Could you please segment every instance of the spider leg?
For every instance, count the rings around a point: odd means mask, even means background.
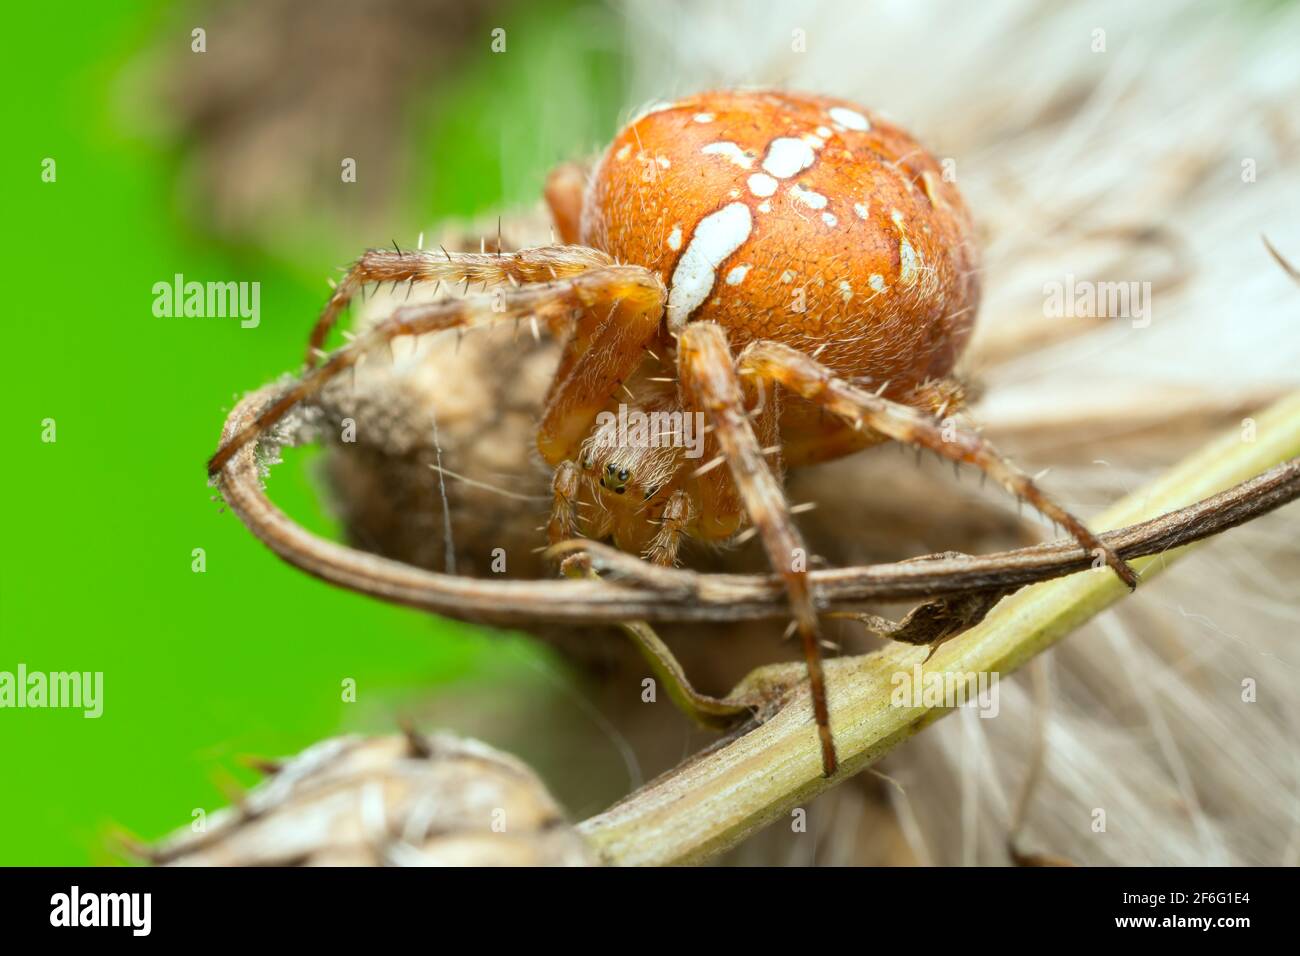
[[[659,334],[665,298],[664,286],[650,273],[634,267],[610,267],[610,279],[590,296],[573,321],[548,393],[537,433],[537,446],[544,459],[556,468],[552,484],[554,500],[547,532],[550,545],[572,537],[578,532],[576,505],[584,477],[575,461],[600,412],[607,407],[620,386],[645,360],[650,341]],[[602,538],[611,531],[612,515],[601,508],[589,516],[587,531],[593,537]]]
[[[742,384],[723,328],[713,322],[688,323],[678,339],[679,375],[691,407],[703,408],[712,423],[715,436],[748,513],[759,534],[772,565],[784,581],[801,638],[809,679],[812,702],[821,748],[824,775],[834,775],[838,762],[830,729],[820,645],[820,633],[807,576],[807,550],[790,513],[781,485],[765,458],[747,414]]]
[[[310,334],[306,360],[307,369],[313,368],[328,335],[343,310],[365,285],[372,283],[435,282],[486,284],[509,282],[512,286],[551,281],[612,264],[612,259],[595,250],[582,247],[546,246],[506,253],[471,253],[436,250],[406,250],[372,249],[365,252],[353,263],[328,300]]]
[[[562,163],[550,172],[545,183],[544,196],[555,224],[559,240],[566,244],[577,244],[580,240],[580,224],[583,200],[589,174],[589,168],[577,163]]]
[[[663,286],[653,274],[639,267],[610,267],[601,273],[606,279],[590,295],[573,323],[548,394],[538,433],[538,449],[546,461],[553,465],[576,458],[599,413],[607,407],[619,388],[646,359],[646,350],[659,333],[666,294]]]
[[[548,543],[552,545],[574,538],[577,534],[576,508],[577,500],[581,487],[581,474],[576,463],[570,460],[562,461],[556,468],[552,480],[553,503],[551,517],[547,527]]]
[[[856,388],[806,354],[774,341],[755,341],[745,348],[739,359],[741,373],[776,382],[815,404],[821,405],[859,429],[869,429],[901,443],[927,448],[953,461],[973,464],[1009,491],[1061,526],[1087,551],[1102,558],[1130,589],[1137,587],[1136,572],[1111,549],[1102,543],[1081,521],[1042,492],[1033,480],[1000,454],[991,443],[969,428],[947,427],[936,418],[917,409]]]
[[[208,461],[208,474],[216,476],[239,448],[257,438],[286,415],[294,406],[318,393],[329,381],[356,365],[367,354],[386,345],[397,337],[419,335],[491,320],[514,319],[535,316],[557,327],[596,306],[607,308],[611,299],[639,297],[644,300],[663,301],[662,283],[641,267],[608,265],[554,281],[512,286],[500,296],[488,294],[402,306],[294,383],[256,417],[253,422],[230,438]]]
[[[681,488],[671,494],[665,504],[660,520],[659,528],[646,550],[644,557],[654,563],[662,566],[675,567],[681,542],[693,517],[690,495]]]

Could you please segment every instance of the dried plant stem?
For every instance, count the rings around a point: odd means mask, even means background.
[[[761,695],[754,694],[737,698],[717,698],[695,690],[684,670],[671,651],[650,625],[643,621],[629,621],[620,624],[621,629],[629,636],[658,681],[662,683],[677,708],[700,726],[719,730],[731,729],[763,703]],[[561,572],[574,579],[599,579],[586,554],[576,554],[565,560],[561,567]]]
[[[606,579],[552,580],[486,580],[432,572],[332,542],[311,534],[278,509],[266,496],[251,443],[238,451],[217,478],[224,500],[257,537],[286,561],[328,582],[389,601],[463,619],[496,624],[551,622],[621,624],[628,621],[734,621],[789,618],[788,604],[780,579],[772,575],[700,574],[688,570],[660,568],[592,541],[574,542]],[[1205,466],[1199,480],[1191,474],[1175,489],[1158,483],[1150,492],[1159,498],[1133,498],[1107,515],[1108,524],[1092,523],[1100,531],[1132,518],[1132,525],[1102,534],[1103,541],[1129,562],[1211,536],[1300,497],[1300,461],[1254,477],[1253,466],[1283,459],[1274,452],[1282,439],[1266,434],[1265,427],[1285,430],[1285,411],[1300,405],[1300,393],[1295,393],[1258,420],[1259,438],[1251,445],[1229,438],[1210,451],[1244,465],[1230,473],[1245,480],[1236,487],[1198,501],[1196,492],[1220,492],[1225,465]],[[1066,539],[1012,551],[976,556],[941,556],[890,564],[811,571],[809,575],[820,610],[857,612],[876,602],[933,599],[1008,590],[1090,568],[1093,559],[1072,540]],[[276,392],[266,388],[245,398],[227,417],[224,438],[241,429]],[[1172,500],[1187,506],[1165,514],[1158,503]],[[1111,581],[1114,576],[1099,573],[1083,579]]]
[[[895,672],[911,672],[926,657],[927,649],[894,644],[876,653],[826,662],[832,728],[841,757],[841,771],[830,781],[822,777],[817,737],[797,664],[762,669],[746,679],[745,685],[768,683],[789,687],[782,708],[766,722],[690,760],[579,827],[606,862],[627,865],[690,863],[707,859],[880,758],[899,743],[948,712],[950,708],[892,705]],[[1001,602],[978,626],[940,648],[925,666],[925,672],[1008,674],[1128,593],[1112,573],[1077,574],[1027,587]],[[1149,486],[1124,499],[1090,524],[1099,531],[1141,522],[1190,505],[1300,454],[1300,393],[1294,393],[1257,416],[1255,440],[1249,443],[1236,431],[1208,445]],[[1187,549],[1187,544],[1133,561],[1145,582],[1172,564]]]

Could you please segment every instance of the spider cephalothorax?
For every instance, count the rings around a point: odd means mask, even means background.
[[[538,430],[538,450],[555,471],[548,535],[553,544],[574,536],[605,538],[665,565],[676,561],[682,539],[725,542],[751,524],[786,585],[803,642],[826,774],[837,767],[822,683],[817,619],[806,576],[807,556],[781,489],[783,469],[832,459],[889,439],[930,449],[951,460],[972,463],[1067,530],[1132,586],[1133,570],[973,431],[948,418],[962,398],[951,372],[969,335],[980,293],[969,215],[955,186],[930,154],[900,128],[845,100],[787,93],[718,91],[652,106],[622,129],[591,172],[569,165],[552,174],[545,194],[564,244],[497,254],[372,250],[363,255],[340,283],[312,332],[307,373],[213,456],[208,469],[216,475],[237,450],[370,351],[394,339],[506,318],[539,320],[565,342]],[[368,282],[444,281],[485,285],[482,295],[406,305],[315,367],[320,348],[343,306]]]

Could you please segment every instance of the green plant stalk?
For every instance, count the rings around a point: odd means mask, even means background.
[[[841,771],[829,780],[822,777],[817,738],[806,690],[800,681],[782,709],[763,725],[683,764],[578,827],[608,864],[657,865],[699,862],[734,845],[758,829],[867,766],[952,708],[893,705],[896,672],[911,673],[926,657],[927,649],[895,644],[870,654],[827,662],[827,676],[831,723],[841,761]],[[924,672],[1008,674],[1129,593],[1109,569],[1098,569],[1027,587],[1002,601],[978,626],[939,648],[924,667]],[[1255,416],[1255,440],[1246,442],[1240,429],[1216,439],[1145,488],[1129,496],[1089,523],[1093,530],[1103,531],[1150,519],[1217,493],[1300,454],[1300,393],[1296,391]],[[1171,565],[1192,545],[1132,561],[1145,583]],[[767,683],[785,684],[801,673],[801,665],[780,665],[753,673],[737,690]]]

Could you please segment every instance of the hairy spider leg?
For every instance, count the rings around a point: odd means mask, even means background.
[[[627,298],[637,296],[651,302],[663,302],[662,286],[656,277],[641,267],[604,265],[560,280],[504,287],[499,294],[480,294],[463,298],[404,305],[287,388],[248,425],[235,434],[208,461],[209,476],[218,474],[239,448],[261,436],[298,404],[318,393],[330,381],[357,364],[364,356],[402,336],[414,336],[487,321],[536,317],[555,327],[595,310],[608,316],[621,311]],[[555,418],[592,405],[592,399],[570,400],[562,388],[554,394],[543,419],[542,432],[549,426],[559,431]],[[594,387],[602,387],[604,378],[595,375]],[[620,304],[611,309],[610,301]]]
[[[646,358],[646,350],[659,335],[666,292],[661,282],[650,271],[626,265],[618,278],[611,278],[574,318],[549,390],[537,434],[537,446],[543,458],[556,469],[552,485],[554,501],[547,533],[550,545],[574,536],[576,529],[576,499],[584,480],[574,460],[602,410],[608,406],[610,399]],[[591,531],[598,537],[609,529]]]
[[[947,459],[973,464],[1010,492],[1065,529],[1088,552],[1103,559],[1131,590],[1137,586],[1136,572],[1074,516],[1039,489],[1032,479],[999,453],[993,445],[971,429],[944,422],[913,407],[856,388],[811,357],[791,347],[771,341],[760,340],[749,344],[739,356],[740,373],[776,383],[841,417],[856,429],[872,431],[898,442],[930,449]]]
[[[823,773],[829,777],[836,772],[838,761],[830,728],[820,644],[820,631],[807,575],[808,551],[793,520],[780,481],[766,459],[748,415],[742,382],[724,330],[716,323],[704,321],[687,324],[678,339],[679,376],[689,404],[702,409],[708,417],[740,497],[773,566],[785,584],[801,640],[808,673],[814,717],[821,746]]]
[[[581,217],[583,202],[590,171],[585,165],[569,162],[560,164],[550,172],[545,183],[544,196],[551,213],[559,240],[566,244],[577,244],[580,240]]]
[[[643,558],[655,564],[667,567],[675,567],[682,540],[686,537],[691,522],[696,518],[689,493],[682,489],[676,489],[669,497],[663,508],[659,521],[659,528],[644,551]]]
[[[552,281],[611,264],[611,258],[595,250],[584,247],[544,246],[507,253],[476,253],[423,250],[372,249],[365,252],[353,263],[328,300],[310,333],[306,361],[308,370],[315,367],[326,339],[341,313],[365,285],[373,283],[434,282],[518,285]]]
[[[666,293],[659,279],[640,266],[611,267],[607,281],[602,285],[599,296],[590,299],[574,322],[549,391],[538,433],[538,449],[551,465],[574,458],[598,417],[620,386],[646,359],[646,350],[659,333]],[[613,270],[623,270],[617,277]]]

